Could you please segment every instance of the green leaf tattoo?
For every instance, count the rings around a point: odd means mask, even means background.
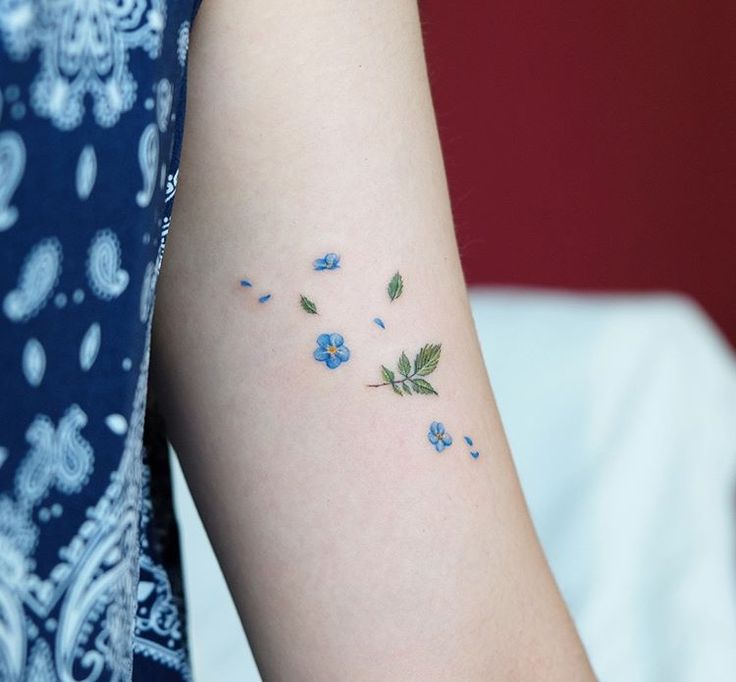
[[[303,295],[300,295],[300,304],[303,310],[310,314],[318,314],[316,306],[312,301]]]
[[[436,368],[440,358],[441,348],[441,344],[426,344],[420,351],[415,360],[415,374],[422,376],[426,376],[433,372]]]
[[[381,366],[382,383],[367,385],[371,387],[391,386],[392,390],[400,396],[416,394],[421,395],[439,395],[433,386],[423,377],[429,375],[436,369],[439,362],[441,351],[441,344],[427,344],[420,349],[415,358],[413,367],[405,352],[402,352],[397,364],[398,372],[401,376],[397,378],[396,373],[385,366]]]
[[[402,294],[403,290],[403,280],[401,274],[397,271],[390,281],[388,285],[388,295],[392,301],[398,298]]]

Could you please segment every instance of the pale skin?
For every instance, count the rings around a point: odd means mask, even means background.
[[[409,0],[313,0],[307,4],[278,0],[205,0],[191,39],[187,121],[179,187],[157,295],[151,379],[186,476],[234,598],[264,680],[468,680],[588,680],[595,679],[532,528],[483,363],[467,301],[425,65],[417,7]],[[382,383],[381,364],[394,368],[402,350],[411,358],[426,343],[442,343],[442,360],[429,378],[439,395],[398,396]],[[351,352],[349,361],[332,370],[312,357],[319,333],[340,332]],[[441,420],[455,442],[439,454],[427,439],[428,426]],[[330,251],[342,256],[339,270],[316,272],[311,262]],[[398,269],[405,280],[403,295],[391,302],[385,287]],[[315,303],[320,314],[311,316],[299,306],[300,293]],[[462,435],[471,433],[479,458],[471,457]],[[239,285],[246,275],[253,288]]]

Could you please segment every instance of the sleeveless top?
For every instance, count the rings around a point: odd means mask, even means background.
[[[191,680],[176,522],[172,508],[168,456],[163,426],[146,394],[153,303],[176,188],[183,128],[188,42],[199,0],[0,0],[0,367],[3,389],[0,395],[0,679],[4,681]]]

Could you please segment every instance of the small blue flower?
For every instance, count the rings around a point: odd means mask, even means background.
[[[316,259],[313,263],[314,269],[319,271],[324,270],[333,270],[340,267],[339,263],[340,259],[339,255],[332,253],[327,253],[324,257]]]
[[[317,361],[324,362],[328,368],[333,369],[337,368],[340,364],[349,360],[350,356],[350,351],[344,344],[344,338],[339,334],[335,333],[325,334],[317,336],[317,348],[314,352],[314,357]]]
[[[442,452],[445,448],[450,446],[453,441],[451,436],[446,432],[443,424],[435,421],[430,426],[428,436],[429,441],[435,448],[437,452]]]

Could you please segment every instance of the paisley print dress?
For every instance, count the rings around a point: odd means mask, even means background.
[[[0,421],[0,681],[191,680],[176,524],[172,509],[165,434],[147,393],[151,321],[156,287],[177,184],[183,126],[188,42],[198,0],[0,0]]]

